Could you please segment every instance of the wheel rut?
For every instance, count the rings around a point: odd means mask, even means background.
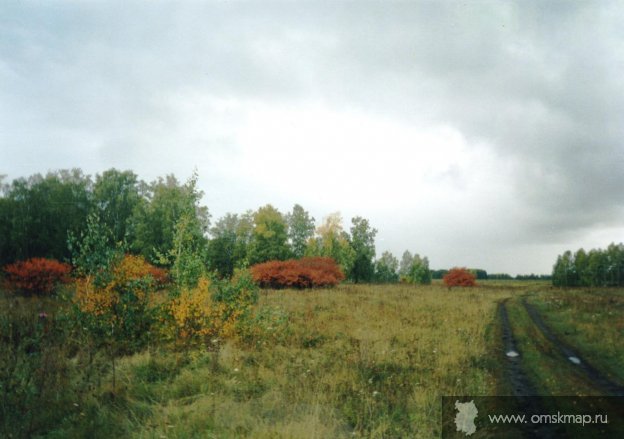
[[[505,374],[507,381],[510,385],[512,394],[515,398],[517,403],[517,409],[528,416],[544,413],[544,407],[536,390],[523,369],[521,362],[522,353],[513,334],[506,306],[506,299],[498,304],[498,312],[502,327],[502,336],[505,360]],[[522,433],[523,437],[532,438],[536,437],[545,438],[552,438],[557,437],[556,430],[548,424],[521,425]]]
[[[519,397],[538,395],[521,366],[521,352],[514,337],[508,315],[505,300],[499,304],[499,314],[502,325],[502,336],[504,349],[504,353],[506,358],[506,373],[508,381],[510,384],[513,395]]]
[[[606,395],[615,396],[624,396],[624,386],[617,384],[610,380],[588,362],[576,349],[560,340],[543,319],[536,307],[530,304],[523,298],[522,303],[527,313],[535,326],[543,335],[557,350],[566,360],[576,366],[578,371],[592,386]]]

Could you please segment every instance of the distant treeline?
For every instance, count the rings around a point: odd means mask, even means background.
[[[571,251],[566,251],[563,255],[559,255],[553,268],[552,280],[554,286],[588,286],[597,287],[620,286],[624,286],[624,244],[618,244],[612,243],[605,249],[593,249],[588,252],[581,248],[573,254]]]
[[[477,280],[547,280],[551,280],[551,275],[540,275],[536,274],[520,275],[513,276],[509,274],[505,273],[497,273],[489,274],[486,270],[482,269],[469,269],[467,270],[474,274]],[[432,279],[441,279],[447,274],[449,270],[443,269],[437,270],[432,270]]]
[[[358,216],[351,219],[351,227],[345,231],[339,212],[329,214],[320,224],[301,206],[296,204],[290,212],[283,213],[269,204],[243,213],[228,213],[211,224],[208,207],[200,205],[203,193],[197,189],[197,178],[195,174],[185,183],[179,182],[173,174],[147,183],[131,171],[108,170],[92,177],[76,169],[39,174],[5,183],[0,175],[0,266],[38,256],[72,263],[72,244],[80,241],[90,226],[105,230],[111,248],[121,243],[127,253],[141,255],[157,265],[169,266],[178,238],[191,245],[194,254],[199,254],[205,267],[223,277],[230,277],[236,268],[244,268],[267,261],[297,259],[304,257],[330,257],[336,261],[348,280],[354,282],[406,282],[424,284],[432,282],[428,259],[406,251],[400,261],[388,251],[376,259],[375,238],[377,232],[366,219]]]
[[[243,213],[228,213],[211,224],[208,207],[200,205],[203,194],[198,190],[196,174],[183,184],[173,175],[158,178],[149,183],[139,179],[135,172],[111,169],[92,177],[76,169],[39,174],[5,183],[0,175],[0,267],[19,260],[42,257],[71,262],[72,253],[71,244],[84,234],[89,224],[97,223],[107,230],[111,245],[123,242],[129,253],[141,255],[155,264],[167,266],[177,236],[187,234],[207,268],[223,277],[230,277],[235,270],[271,260],[298,259],[304,257],[330,257],[336,261],[349,281],[387,283],[400,282],[430,284],[432,279],[442,279],[448,270],[430,270],[428,257],[405,251],[400,260],[387,251],[376,257],[375,240],[377,232],[366,219],[358,216],[351,219],[351,227],[345,231],[339,212],[329,214],[320,224],[301,206],[296,204],[290,212],[283,213],[269,204]],[[513,277],[507,274],[489,274],[484,269],[471,269],[477,280],[494,279],[513,279],[522,280],[547,279],[547,276],[529,275]]]

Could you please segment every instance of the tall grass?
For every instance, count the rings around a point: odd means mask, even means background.
[[[442,286],[380,285],[343,285],[333,289],[263,291],[257,308],[254,330],[243,330],[239,339],[226,341],[218,340],[210,348],[176,352],[152,344],[146,351],[119,359],[117,368],[118,386],[113,398],[105,367],[99,371],[102,377],[98,386],[75,404],[67,399],[68,411],[54,409],[57,419],[46,424],[48,437],[104,437],[121,436],[142,438],[237,437],[271,438],[384,437],[434,437],[440,434],[440,395],[491,395],[497,392],[497,373],[496,302],[515,293],[496,288],[448,289]],[[68,379],[76,379],[80,370],[72,370]],[[68,365],[74,361],[69,354]]]
[[[128,385],[125,396],[130,407],[149,407],[149,417],[135,419],[127,430],[136,437],[291,437],[302,438],[351,437],[430,437],[440,434],[440,395],[486,395],[496,393],[494,346],[498,343],[492,337],[497,301],[508,293],[474,289],[449,291],[445,288],[405,286],[347,286],[334,289],[302,292],[293,290],[267,291],[262,294],[260,308],[280,309],[289,319],[281,329],[283,337],[259,337],[253,344],[227,343],[217,352],[193,352],[183,360],[173,360],[171,355],[153,353],[127,358],[122,366]]]

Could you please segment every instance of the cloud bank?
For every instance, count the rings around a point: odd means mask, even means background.
[[[196,167],[213,217],[271,203],[286,211],[299,202],[320,220],[323,215],[341,209],[345,218],[363,214],[379,229],[378,252],[388,249],[399,255],[405,249],[429,255],[433,266],[472,265],[494,271],[549,272],[557,254],[568,248],[604,246],[623,237],[624,133],[623,35],[618,29],[624,18],[624,7],[618,2],[438,2],[172,3],[162,2],[65,2],[7,2],[0,8],[0,172],[14,178],[48,170],[78,166],[91,174],[110,168],[131,169],[147,180],[172,172],[184,179]]]

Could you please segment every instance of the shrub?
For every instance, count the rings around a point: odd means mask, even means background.
[[[258,300],[257,287],[246,272],[240,272],[235,274],[231,281],[215,279],[211,280],[203,276],[194,288],[183,288],[177,296],[171,298],[163,307],[163,312],[161,318],[161,333],[168,339],[173,341],[180,346],[185,346],[203,343],[207,344],[215,338],[222,337],[229,337],[235,334],[240,321],[249,317],[251,308]]]
[[[7,287],[12,290],[18,291],[27,294],[52,294],[59,283],[66,283],[69,279],[69,275],[71,271],[71,266],[53,259],[39,258],[32,258],[25,261],[21,261],[5,266]]]
[[[178,295],[163,306],[163,315],[161,319],[161,329],[166,338],[173,340],[178,344],[186,344],[198,342],[212,336],[216,336],[217,330],[216,320],[219,313],[216,305],[213,301],[210,289],[210,281],[202,277],[195,288],[183,288]]]
[[[168,270],[156,266],[150,265],[148,269],[148,273],[152,276],[156,288],[159,289],[163,288],[170,283],[170,276]]]
[[[344,275],[337,264],[332,258],[322,257],[310,257],[297,260],[292,259],[285,261],[271,261],[255,265],[251,267],[251,271],[253,279],[261,288],[296,288],[300,289],[318,287],[329,287],[337,284],[344,279]]]
[[[476,286],[475,275],[469,271],[465,268],[454,267],[443,277],[443,281],[446,286],[450,288],[455,286],[464,287],[472,287]]]
[[[97,345],[103,345],[111,348],[116,352],[132,352],[144,346],[148,339],[153,318],[153,311],[150,307],[149,295],[153,289],[154,281],[150,273],[151,266],[140,256],[127,255],[111,266],[106,275],[101,277],[107,281],[103,284],[99,284],[93,277],[88,277],[77,280],[74,300],[77,306],[78,316],[83,326],[87,328]]]

